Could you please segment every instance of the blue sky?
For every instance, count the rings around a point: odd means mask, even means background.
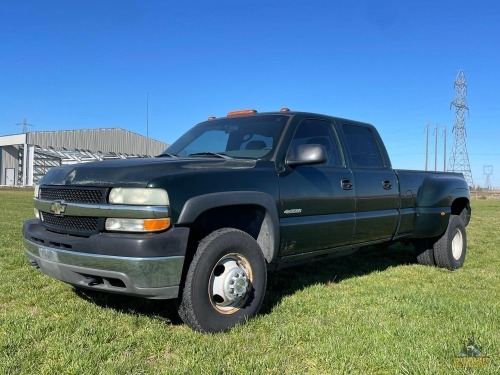
[[[225,116],[229,110],[253,108],[263,112],[284,108],[323,113],[372,123],[380,130],[395,168],[421,169],[425,168],[425,125],[430,122],[429,168],[434,169],[434,125],[439,124],[438,169],[443,167],[443,129],[448,126],[448,157],[453,141],[452,129],[455,113],[449,106],[455,95],[453,84],[459,69],[465,72],[468,88],[467,144],[474,183],[484,186],[483,165],[493,165],[492,186],[500,188],[500,21],[500,2],[493,0],[461,1],[390,1],[386,0],[340,1],[216,1],[111,1],[107,0],[39,1],[18,0],[0,2],[0,135],[21,133],[20,123],[25,118],[32,124],[31,131],[118,127],[146,135],[146,97],[149,92],[149,137],[170,143],[194,124],[212,116]]]

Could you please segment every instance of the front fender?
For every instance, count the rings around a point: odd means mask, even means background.
[[[228,192],[219,192],[206,194],[194,197],[187,200],[182,209],[176,225],[188,225],[196,221],[199,216],[208,210],[221,207],[245,205],[251,205],[263,207],[266,212],[262,230],[263,236],[259,236],[257,240],[263,251],[267,261],[270,262],[275,259],[279,245],[280,233],[279,220],[276,203],[272,196],[266,193],[253,191],[232,191]]]

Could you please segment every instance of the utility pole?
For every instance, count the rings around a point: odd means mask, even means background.
[[[446,124],[444,127],[443,137],[444,135],[444,159],[443,157],[444,162],[443,167],[443,171],[446,172],[446,162],[447,138],[447,133]]]
[[[146,155],[150,156],[149,155],[149,93],[147,93],[146,119],[146,139],[147,137],[146,144]]]
[[[437,171],[437,160],[438,142],[438,124],[436,124],[435,127],[434,131],[435,135],[435,162],[434,171]]]
[[[426,154],[425,167],[425,171],[429,170],[428,169],[428,150],[429,132],[429,121],[426,126]]]

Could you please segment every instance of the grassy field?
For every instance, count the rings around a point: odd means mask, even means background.
[[[368,249],[349,257],[286,270],[271,276],[268,290],[261,315],[225,334],[205,335],[192,331],[179,322],[171,303],[89,293],[76,293],[71,286],[52,279],[29,266],[21,246],[21,228],[23,220],[33,215],[30,191],[0,191],[0,374],[233,374],[401,374],[500,373],[500,201],[473,201],[473,219],[468,229],[468,252],[464,268],[454,272],[415,264],[412,248],[394,246],[384,251]],[[489,357],[483,367],[463,369],[457,367],[456,357],[472,333],[483,354]]]

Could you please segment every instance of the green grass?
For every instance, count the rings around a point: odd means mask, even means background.
[[[366,249],[350,257],[317,262],[312,265],[288,269],[271,276],[263,309],[259,316],[227,333],[206,335],[194,332],[178,321],[171,303],[92,293],[76,293],[71,286],[55,280],[30,267],[22,249],[21,228],[23,220],[32,216],[31,192],[0,190],[0,374],[156,374],[160,373],[211,374],[352,374],[402,374],[499,373],[500,343],[500,201],[473,201],[473,219],[468,229],[468,253],[464,267],[454,272],[415,264],[411,247],[394,246],[384,251]],[[488,368],[458,370],[453,362],[471,333],[484,354],[490,357]]]

